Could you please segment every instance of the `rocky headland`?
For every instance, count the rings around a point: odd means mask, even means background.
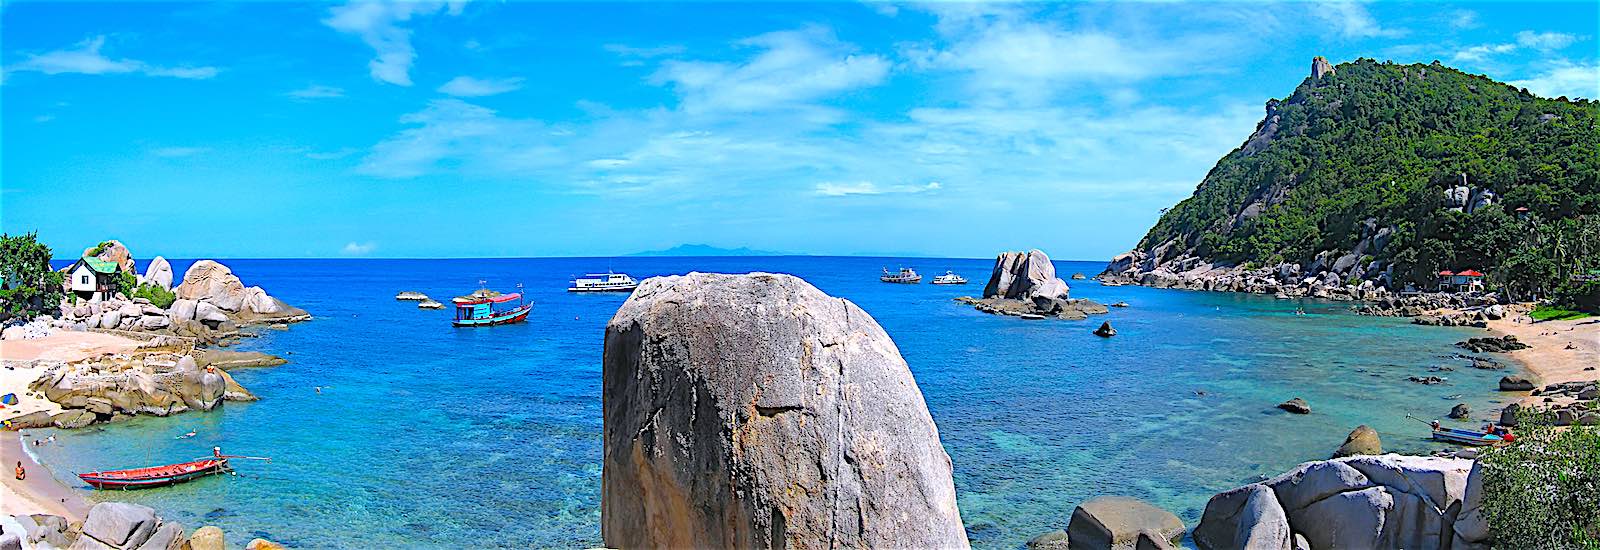
[[[1044,252],[1036,249],[1026,252],[1004,252],[998,256],[981,298],[959,297],[957,301],[969,304],[986,313],[1016,316],[1032,319],[1054,318],[1078,320],[1085,319],[1092,314],[1104,314],[1108,312],[1106,306],[1090,300],[1070,298],[1070,286],[1057,276],[1053,264]]]
[[[0,550],[53,549],[94,550],[223,550],[227,548],[223,530],[213,526],[204,526],[190,532],[180,523],[163,519],[150,507],[131,503],[103,502],[93,506],[81,522],[60,516],[45,514],[25,514],[0,517]],[[258,537],[246,544],[244,550],[283,550],[284,546]]]

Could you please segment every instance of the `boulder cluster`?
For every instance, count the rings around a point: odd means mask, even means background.
[[[1542,387],[1533,387],[1531,382],[1517,386],[1531,389],[1531,395],[1541,398],[1543,404],[1529,409],[1528,413],[1541,416],[1547,421],[1557,426],[1579,425],[1594,426],[1600,425],[1600,380],[1580,381],[1549,384]],[[1516,426],[1519,422],[1519,415],[1523,409],[1522,405],[1514,403],[1502,409],[1499,423],[1508,426]]]
[[[178,355],[184,343],[175,339],[163,340],[157,338],[130,354],[108,355],[73,363],[57,363],[47,367],[42,376],[30,385],[29,390],[61,406],[65,410],[52,414],[41,410],[9,420],[16,429],[47,427],[76,428],[95,423],[119,421],[140,414],[162,416],[193,410],[213,410],[225,400],[248,401],[257,399],[232,379],[225,371],[210,364],[202,365],[191,355]]]
[[[1497,338],[1491,337],[1473,338],[1454,344],[1475,353],[1502,353],[1531,348],[1531,346],[1521,342],[1513,335],[1507,335]]]
[[[182,524],[159,517],[152,508],[136,504],[116,502],[102,502],[92,507],[83,522],[74,522],[60,516],[41,514],[0,516],[0,549],[46,548],[100,550],[223,550],[227,547],[223,531],[215,526],[206,526],[189,533]],[[245,546],[245,550],[282,550],[284,546],[258,537]]]
[[[243,323],[286,323],[307,320],[310,315],[269,295],[259,287],[246,287],[226,266],[211,260],[201,260],[192,265],[178,286],[170,289],[178,296],[167,308],[160,308],[144,297],[129,298],[120,292],[109,300],[86,300],[68,294],[60,306],[60,327],[84,329],[112,329],[175,335],[213,341],[233,333]],[[172,272],[167,260],[158,256],[150,264],[140,281],[167,289],[172,283]]]
[[[849,301],[827,295],[795,276],[761,273],[736,275],[694,273],[644,280],[607,324],[603,360],[604,453],[600,529],[607,548],[671,547],[802,548],[823,547],[965,548],[969,545],[956,503],[951,463],[910,370],[891,339],[871,316]]]
[[[1057,276],[1053,264],[1044,252],[1036,249],[1028,252],[1004,252],[998,256],[981,298],[963,296],[956,299],[986,313],[1016,316],[1032,319],[1051,317],[1066,319],[1084,319],[1091,314],[1104,314],[1109,312],[1104,305],[1085,299],[1071,299],[1069,285]]]
[[[1192,538],[1200,549],[1385,548],[1488,548],[1492,534],[1478,509],[1482,496],[1481,473],[1475,462],[1466,459],[1391,455],[1361,456],[1305,463],[1285,474],[1218,494],[1209,500]]]

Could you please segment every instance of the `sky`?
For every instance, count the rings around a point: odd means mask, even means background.
[[[1103,260],[1132,247],[1165,208],[1190,195],[1212,165],[1251,134],[1268,99],[1285,97],[1308,75],[1313,55],[1338,63],[1366,57],[1405,63],[1439,62],[1550,96],[1600,96],[1600,4],[1315,2],[1062,4],[377,2],[331,3],[52,3],[0,2],[0,229],[12,234],[35,231],[64,258],[107,238],[121,239],[140,257],[391,257],[608,256],[694,243],[808,254],[988,257],[1007,249],[1040,248],[1059,259]]]

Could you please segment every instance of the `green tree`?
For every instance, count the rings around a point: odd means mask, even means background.
[[[1548,414],[1519,413],[1519,439],[1510,445],[1486,452],[1479,460],[1483,489],[1482,512],[1492,531],[1496,548],[1519,548],[1600,550],[1600,460],[1600,427],[1576,426],[1558,430],[1552,426]]]
[[[5,278],[0,284],[0,316],[17,316],[28,319],[56,311],[62,298],[63,275],[51,269],[49,262],[52,253],[50,247],[38,242],[36,232],[15,236],[7,234],[0,235],[0,277]]]

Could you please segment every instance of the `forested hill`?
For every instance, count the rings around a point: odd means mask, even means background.
[[[1324,271],[1341,262],[1340,280],[1369,280],[1397,287],[1407,282],[1431,283],[1441,269],[1489,271],[1491,284],[1541,291],[1566,279],[1569,272],[1600,267],[1600,101],[1547,99],[1493,80],[1433,63],[1404,65],[1362,59],[1330,67],[1318,57],[1311,73],[1286,99],[1267,101],[1266,115],[1252,136],[1218,162],[1191,196],[1165,212],[1130,256],[1118,257],[1131,273],[1179,269],[1174,261],[1253,267],[1291,266]]]

